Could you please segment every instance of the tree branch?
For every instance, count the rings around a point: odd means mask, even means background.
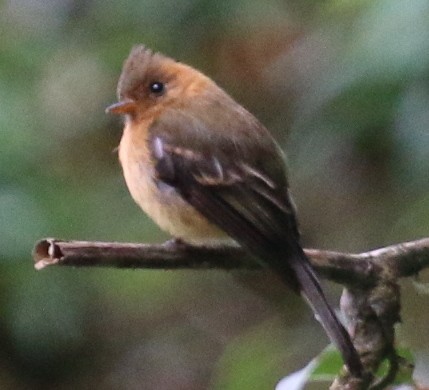
[[[346,319],[348,330],[359,353],[366,372],[363,378],[354,378],[345,370],[339,375],[331,386],[331,390],[367,390],[372,382],[375,389],[380,389],[394,380],[401,358],[397,356],[395,349],[395,324],[400,320],[400,288],[397,279],[418,274],[423,269],[429,267],[429,237],[420,240],[402,243],[358,254],[354,254],[312,249],[306,249],[305,252],[317,272],[325,278],[345,286],[341,299],[341,309]],[[51,265],[66,266],[96,266],[124,268],[171,269],[252,269],[257,270],[262,268],[256,259],[239,247],[193,247],[178,241],[169,241],[163,244],[142,244],[107,242],[65,241],[49,238],[37,242],[33,250],[35,268],[39,270]],[[387,358],[391,369],[386,376],[376,381],[374,375],[380,365]]]
[[[71,241],[64,241],[51,238],[46,238],[37,242],[33,250],[33,258],[35,262],[35,268],[39,270],[49,265],[72,266],[98,266],[120,268],[181,269],[256,269],[261,268],[256,259],[239,247],[195,247],[171,241],[163,244],[144,244],[109,242]],[[398,244],[358,254],[354,254],[312,249],[305,249],[306,254],[319,274],[325,278],[346,286],[358,286],[362,288],[376,285],[380,280],[410,276],[418,274],[421,270],[429,266],[429,237],[420,240]]]

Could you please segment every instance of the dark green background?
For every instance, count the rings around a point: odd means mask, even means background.
[[[81,0],[12,0],[0,2],[0,389],[247,389],[272,389],[280,378],[303,366],[327,344],[327,339],[306,306],[269,276],[243,281],[224,272],[146,271],[50,268],[36,273],[30,255],[33,242],[45,236],[73,239],[153,242],[167,239],[133,203],[125,187],[115,151],[121,135],[121,121],[104,115],[104,107],[115,100],[116,83],[122,63],[134,43],[142,43],[192,65],[210,75],[270,129],[288,154],[291,188],[298,206],[304,245],[354,252],[429,235],[429,4],[428,0],[269,1],[151,0],[118,1]],[[422,366],[428,362],[428,296],[419,296],[409,283],[406,288],[400,344],[413,347]],[[338,288],[331,297],[338,299]]]

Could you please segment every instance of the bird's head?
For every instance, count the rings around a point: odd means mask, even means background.
[[[134,47],[124,64],[118,84],[117,92],[118,102],[109,106],[105,111],[109,113],[126,115],[130,119],[138,119],[146,115],[152,116],[158,110],[180,105],[187,99],[202,91],[212,81],[198,71],[159,53],[154,52],[143,45],[139,45]]]

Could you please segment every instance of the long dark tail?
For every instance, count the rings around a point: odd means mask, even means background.
[[[306,298],[332,342],[336,345],[343,357],[345,363],[352,374],[357,377],[361,377],[363,369],[359,356],[354,346],[348,333],[344,327],[340,322],[328,302],[317,278],[310,264],[308,259],[302,250],[292,257],[288,259],[288,264],[295,274],[301,294]],[[285,275],[288,283],[291,275]]]

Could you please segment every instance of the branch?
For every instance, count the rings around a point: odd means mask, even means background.
[[[323,277],[345,286],[341,301],[341,310],[346,318],[347,326],[366,372],[363,378],[352,377],[346,370],[338,376],[331,387],[331,390],[357,390],[368,389],[372,382],[374,390],[383,388],[394,380],[401,361],[395,350],[395,324],[400,320],[400,288],[398,282],[399,278],[415,275],[429,266],[429,237],[420,240],[398,244],[358,254],[354,254],[312,249],[306,249],[305,252],[317,272]],[[65,241],[49,238],[38,241],[33,250],[35,268],[39,270],[51,265],[66,266],[98,266],[123,268],[176,269],[253,269],[262,269],[256,259],[238,246],[222,247],[196,247],[187,245],[177,240],[155,245],[111,242]],[[390,370],[385,377],[375,381],[374,374],[385,359],[389,362]]]
[[[35,263],[35,268],[39,270],[51,265],[70,266],[98,266],[120,268],[179,269],[261,269],[256,259],[239,247],[195,247],[180,243],[169,241],[163,244],[145,244],[106,242],[74,241],[64,241],[51,238],[47,238],[37,242],[33,250],[33,256]],[[358,254],[354,254],[312,249],[305,249],[305,253],[318,273],[325,278],[346,286],[372,287],[378,284],[380,280],[410,276],[418,274],[421,270],[429,266],[429,237],[420,240],[398,244]]]

